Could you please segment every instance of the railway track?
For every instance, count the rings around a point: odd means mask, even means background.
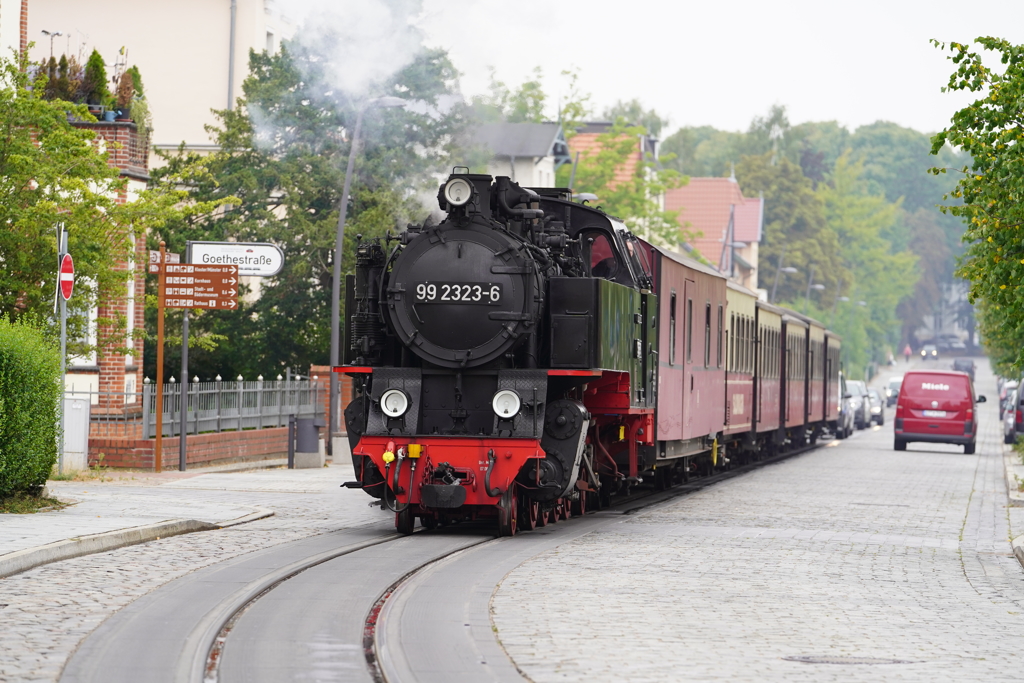
[[[208,567],[171,582],[128,606],[97,627],[69,660],[60,679],[65,683],[171,682],[178,683],[257,683],[312,678],[316,680],[462,682],[523,680],[496,640],[490,621],[489,602],[494,588],[508,572],[534,555],[600,528],[623,521],[630,514],[821,446],[810,446],[659,491],[638,491],[605,510],[508,538],[495,538],[490,526],[465,523],[406,536],[396,535],[389,517],[377,523],[290,542]]]

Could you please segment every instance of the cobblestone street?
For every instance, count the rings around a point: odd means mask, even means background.
[[[351,476],[351,466],[334,466],[320,470],[271,470],[260,472],[206,474],[159,485],[141,486],[130,483],[67,482],[57,487],[62,498],[86,500],[99,489],[115,487],[122,497],[143,509],[148,497],[156,507],[173,499],[192,501],[198,515],[208,506],[238,505],[241,513],[253,505],[275,511],[275,516],[228,529],[188,534],[50,564],[0,581],[0,681],[55,681],[77,644],[110,615],[159,586],[197,569],[280,543],[353,526],[381,524],[383,529],[393,528],[393,517],[367,507],[367,497],[337,487]]]
[[[747,474],[594,532],[526,562],[508,576],[492,600],[492,615],[500,640],[519,668],[533,681],[824,680],[1021,680],[1024,622],[1024,573],[1010,550],[1000,426],[993,401],[982,408],[982,436],[976,457],[964,455],[961,448],[913,443],[905,454],[892,451],[892,422],[830,446]],[[995,382],[986,365],[979,369],[979,392],[995,397]],[[816,658],[834,658],[834,663],[815,663]]]

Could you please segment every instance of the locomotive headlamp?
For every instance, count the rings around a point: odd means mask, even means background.
[[[492,409],[497,416],[502,419],[511,419],[518,414],[521,406],[521,400],[518,394],[511,390],[500,390],[494,396],[492,400]]]
[[[387,416],[391,418],[397,418],[402,416],[408,411],[410,404],[409,398],[403,391],[396,389],[390,389],[383,394],[380,400],[381,411]]]
[[[462,206],[470,200],[472,195],[472,187],[466,179],[457,177],[449,180],[444,189],[444,195],[448,204],[452,206]]]

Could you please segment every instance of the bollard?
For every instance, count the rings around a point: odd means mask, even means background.
[[[321,422],[313,418],[298,418],[296,422],[296,444],[295,467],[300,468],[316,468],[324,466],[324,460],[319,447],[319,431]]]
[[[294,414],[290,414],[288,418],[288,428],[287,432],[288,446],[288,469],[294,469],[295,463],[295,449],[296,427],[296,417]]]

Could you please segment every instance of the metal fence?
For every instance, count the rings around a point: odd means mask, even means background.
[[[259,380],[255,381],[229,381],[189,383],[186,419],[186,433],[191,434],[283,427],[287,426],[289,415],[311,419],[322,415],[327,383],[317,380]],[[89,398],[91,403],[90,436],[151,439],[156,435],[156,385],[146,384],[137,392],[107,392],[75,390],[66,392],[68,398]],[[162,432],[164,436],[180,435],[183,385],[166,382],[163,386],[163,407]]]

